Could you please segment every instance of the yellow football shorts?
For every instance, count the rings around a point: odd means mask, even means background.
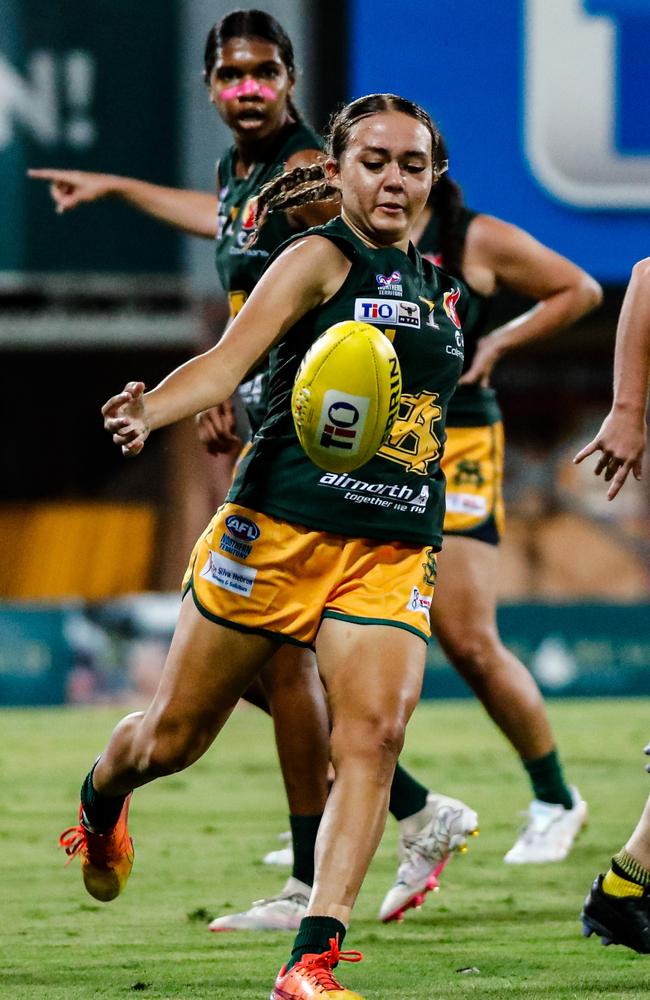
[[[435,580],[436,558],[432,549],[393,542],[354,539],[313,530],[283,521],[228,502],[219,509],[194,548],[183,583],[183,593],[191,589],[197,609],[208,619],[240,630],[263,634],[300,645],[311,646],[324,616],[362,624],[383,624],[408,630],[428,642],[430,635],[429,613]]]
[[[443,533],[470,537],[496,545],[504,531],[505,515],[502,490],[504,455],[504,435],[502,422],[476,427],[447,427],[447,437],[442,465],[447,480],[446,493],[446,510]]]

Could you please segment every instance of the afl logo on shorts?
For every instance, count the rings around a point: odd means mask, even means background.
[[[226,518],[226,527],[230,535],[239,541],[244,542],[253,542],[259,538],[261,533],[259,527],[251,520],[241,515],[231,515]]]
[[[359,429],[360,412],[354,405],[340,399],[329,406],[320,442],[320,446],[325,448],[334,447],[345,450],[352,450],[355,444]]]

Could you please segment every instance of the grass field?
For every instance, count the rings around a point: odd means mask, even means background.
[[[76,861],[65,871],[57,839],[61,829],[75,822],[80,779],[122,711],[70,709],[2,712],[0,832],[2,846],[0,880],[0,998],[48,1000],[143,997],[213,1000],[259,1000],[267,997],[278,967],[285,959],[292,936],[279,934],[212,935],[206,931],[206,918],[278,890],[285,874],[261,866],[259,858],[276,845],[276,834],[288,825],[269,723],[253,709],[240,709],[210,752],[189,771],[136,792],[131,824],[136,843],[136,865],[126,893],[112,904],[100,904],[84,893]],[[363,964],[342,967],[342,980],[369,1000],[459,1000],[465,998],[564,1000],[571,998],[647,998],[650,987],[650,958],[581,938],[578,916],[582,900],[593,876],[628,836],[650,788],[640,752],[648,737],[647,705],[640,701],[552,703],[551,712],[571,778],[590,803],[591,821],[567,863],[514,869],[501,863],[530,795],[516,759],[473,701],[421,705],[412,723],[404,759],[431,786],[456,794],[478,808],[482,831],[468,855],[455,859],[445,872],[443,890],[401,925],[379,926],[374,915],[395,871],[396,828],[392,819],[362,891],[346,944],[365,953]]]

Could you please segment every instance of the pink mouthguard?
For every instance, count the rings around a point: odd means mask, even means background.
[[[223,100],[227,101],[241,97],[258,96],[270,101],[276,100],[277,94],[272,88],[263,84],[261,85],[253,79],[249,79],[241,83],[231,86],[225,88],[219,92],[219,97]]]

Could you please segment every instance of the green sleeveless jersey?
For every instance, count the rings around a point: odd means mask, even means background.
[[[450,401],[446,423],[450,427],[483,426],[501,421],[501,414],[494,390],[475,384],[459,386]],[[477,342],[487,331],[489,299],[467,286],[469,297],[467,314],[463,326],[465,349],[464,372],[470,367],[475,354]],[[441,251],[440,240],[440,226],[438,218],[432,215],[419,241],[418,246],[423,256],[441,267],[445,266]],[[457,235],[463,245],[470,222],[479,214],[467,208],[463,207],[457,223]]]
[[[271,352],[269,409],[230,492],[229,500],[290,522],[344,536],[398,541],[441,548],[445,477],[440,467],[447,405],[462,369],[463,353],[462,323],[469,298],[464,285],[423,259],[411,245],[408,255],[396,248],[371,249],[358,239],[340,217],[307,232],[329,238],[351,262],[350,272],[340,289],[329,301],[306,314]],[[327,473],[313,464],[300,446],[292,420],[290,401],[295,376],[304,354],[317,337],[334,324],[349,319],[374,324],[392,340],[401,364],[403,388],[398,417],[387,441],[370,461],[350,474]]]
[[[237,151],[235,146],[230,147],[217,165],[217,184],[219,196],[219,210],[215,250],[216,268],[223,286],[229,297],[231,317],[236,315],[257,282],[271,254],[296,232],[283,212],[271,214],[259,231],[255,244],[248,250],[245,245],[254,226],[256,201],[261,187],[283,170],[288,159],[301,150],[322,148],[322,139],[306,125],[297,121],[284,129],[264,161],[257,163],[246,178],[236,176]],[[267,406],[268,379],[266,366],[240,386],[240,392],[253,432],[259,427]]]

